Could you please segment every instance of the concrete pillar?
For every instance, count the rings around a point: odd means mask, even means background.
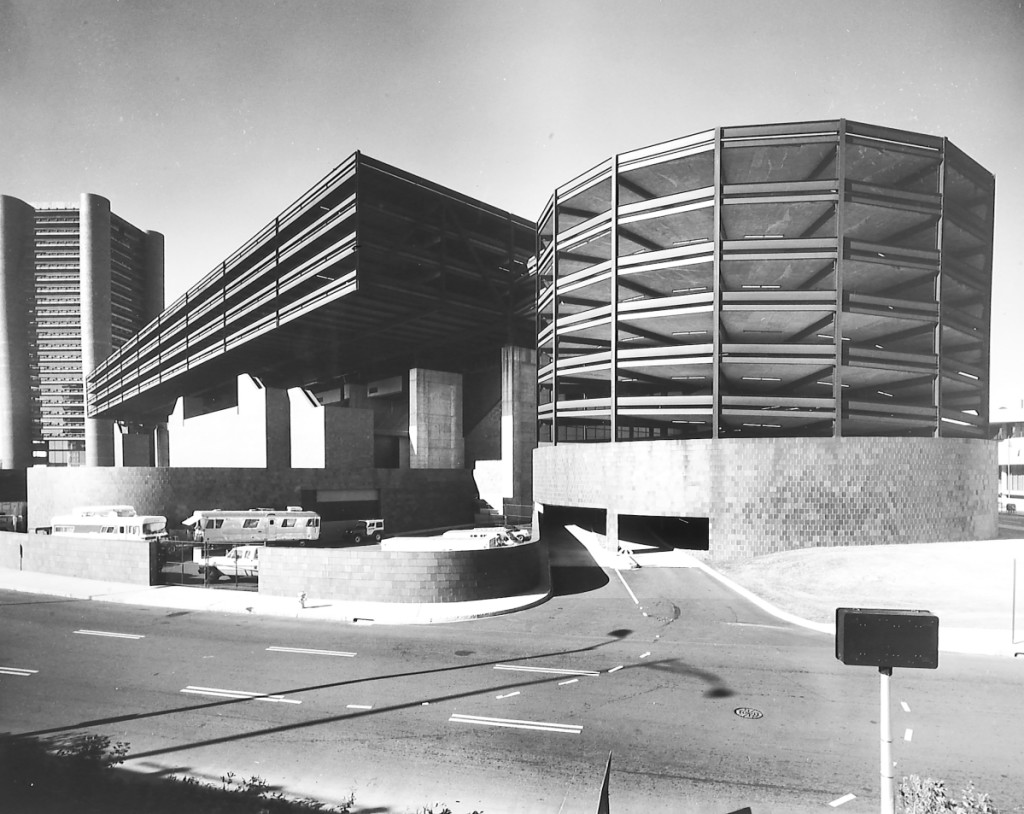
[[[81,195],[80,212],[80,284],[83,381],[87,412],[88,408],[87,378],[97,365],[112,353],[111,325],[111,221],[109,201],[101,196],[85,193]],[[86,466],[114,466],[113,424],[110,420],[90,419],[87,414],[85,421]]]
[[[166,423],[160,423],[155,428],[153,432],[154,438],[154,465],[157,467],[170,467],[170,443],[168,427]]]
[[[32,464],[32,433],[29,364],[28,301],[34,289],[35,256],[34,247],[34,209],[16,198],[0,195],[0,469],[29,468]]]
[[[266,465],[267,469],[291,469],[291,429],[290,406],[287,391],[277,388],[264,387],[263,394],[265,401],[265,423]]]
[[[618,512],[611,508],[606,509],[606,524],[605,549],[611,552],[617,552],[619,547],[619,517]]]
[[[409,371],[409,468],[460,469],[465,467],[465,454],[462,419],[462,374],[416,368]]]
[[[147,323],[159,316],[164,310],[165,300],[164,236],[160,232],[146,231],[144,238],[144,261],[143,274],[144,318]]]
[[[536,387],[537,365],[535,350],[506,345],[501,352],[502,378],[501,458],[506,465],[511,467],[511,492],[502,510],[511,523],[524,523],[530,520],[532,513],[532,465],[533,451],[537,445],[536,414]]]

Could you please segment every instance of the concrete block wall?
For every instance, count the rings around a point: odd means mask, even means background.
[[[434,603],[479,600],[510,596],[538,589],[548,584],[546,551],[541,543],[528,543],[507,548],[441,552],[397,552],[363,549],[266,548],[261,554],[260,593],[281,596],[297,596],[300,591],[317,598],[362,601]]]
[[[147,586],[152,584],[151,563],[155,562],[155,543],[110,539],[92,539],[40,534],[18,535],[22,547],[21,570],[88,579],[121,582]]]
[[[534,458],[534,493],[536,502],[547,505],[605,509],[615,514],[710,518],[710,559],[744,558],[803,547],[992,539],[997,535],[996,487],[997,475],[995,442],[984,440],[868,437],[836,439],[734,439],[593,444],[563,444],[538,448]]]
[[[453,470],[417,470],[407,469],[395,470],[377,469],[375,473],[381,501],[381,513],[385,520],[387,533],[438,528],[472,523],[476,491],[472,471],[463,469]]]
[[[22,560],[22,546],[27,535],[10,532],[0,532],[0,568],[15,570],[21,570]]]

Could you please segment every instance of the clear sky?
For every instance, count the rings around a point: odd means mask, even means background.
[[[113,210],[138,226],[166,235],[167,302],[172,301],[355,150],[534,220],[554,188],[610,155],[712,127],[840,117],[947,137],[997,176],[993,311],[992,407],[1024,402],[1024,10],[1019,0],[287,0],[0,0],[0,192],[33,202],[76,201],[82,191],[109,197]]]

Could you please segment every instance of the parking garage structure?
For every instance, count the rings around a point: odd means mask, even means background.
[[[556,189],[537,222],[538,450],[535,459],[535,500],[541,505],[605,509],[609,544],[618,536],[618,516],[700,518],[707,521],[706,549],[721,555],[765,553],[799,546],[983,538],[995,535],[995,503],[989,488],[995,460],[988,427],[989,337],[995,178],[947,139],[843,120],[717,128],[614,156]]]

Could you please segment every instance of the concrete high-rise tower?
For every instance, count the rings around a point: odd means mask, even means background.
[[[163,310],[163,235],[139,229],[111,211],[108,199],[87,192],[75,203],[29,204],[9,196],[0,196],[0,469],[17,469],[39,464],[61,466],[113,464],[114,440],[112,422],[87,419],[85,408],[85,376]]]

